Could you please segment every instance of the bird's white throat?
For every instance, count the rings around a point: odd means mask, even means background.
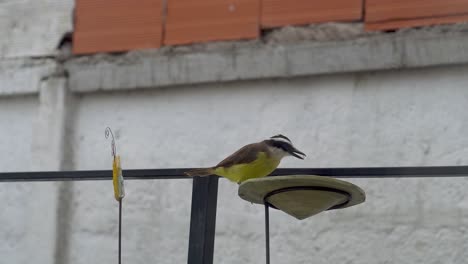
[[[278,159],[282,159],[284,157],[290,155],[287,152],[279,148],[268,146],[270,152],[272,156],[273,157]]]

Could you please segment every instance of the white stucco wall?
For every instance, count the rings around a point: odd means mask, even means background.
[[[31,125],[34,118],[34,110],[38,107],[35,98],[27,97],[20,97],[22,98],[6,99],[0,98],[0,123],[2,127],[0,135],[0,144],[2,151],[0,162],[1,171],[22,171],[29,170],[30,158],[30,147],[33,130]],[[0,226],[0,236],[6,238],[1,240],[0,245],[0,255],[5,257],[16,263],[21,263],[22,254],[20,252],[27,242],[25,238],[28,225],[27,210],[17,210],[25,204],[26,204],[34,186],[27,184],[16,183],[7,185],[3,184],[0,185],[0,198],[4,203],[3,208],[0,212],[1,225]]]
[[[70,103],[65,103],[63,89],[67,83],[60,79],[46,79],[40,86],[40,102],[36,96],[22,97],[14,96],[2,97],[0,107],[3,153],[0,160],[0,171],[67,169],[109,169],[111,160],[109,141],[102,135],[106,126],[113,127],[124,168],[164,168],[206,166],[214,164],[240,146],[279,133],[287,134],[300,149],[309,154],[305,161],[288,158],[282,163],[283,167],[404,166],[435,165],[466,165],[468,118],[464,110],[468,102],[468,66],[461,65],[400,71],[393,71],[209,84],[128,91],[76,94]],[[365,204],[347,210],[328,212],[303,221],[297,221],[280,212],[272,212],[272,260],[279,263],[336,263],[462,263],[467,256],[466,232],[468,199],[466,193],[468,179],[362,179],[351,181],[361,186],[367,193],[368,198]],[[68,263],[113,262],[116,256],[117,206],[112,197],[111,182],[76,182],[66,187],[54,184],[2,183],[2,199],[7,202],[1,217],[0,232],[7,238],[0,246],[1,255],[13,263],[27,263],[33,258],[39,263]],[[124,210],[124,261],[135,263],[186,263],[191,185],[190,179],[169,181],[128,181]],[[243,201],[237,195],[237,185],[221,179],[219,195],[215,253],[215,263],[253,263],[264,262],[263,208]]]
[[[448,165],[466,164],[468,138],[462,137],[468,130],[468,117],[464,110],[468,102],[468,66],[459,66],[403,71],[383,72],[220,84],[202,85],[145,91],[87,94],[78,98],[73,140],[75,169],[106,169],[110,166],[109,142],[103,138],[103,129],[110,125],[117,136],[117,144],[125,168],[159,168],[205,166],[212,165],[242,145],[279,133],[287,134],[299,148],[309,155],[305,161],[288,158],[282,163],[283,167],[399,166]],[[272,212],[272,260],[279,263],[461,263],[467,256],[468,245],[465,239],[468,199],[466,191],[468,180],[464,179],[382,179],[352,180],[367,192],[368,198],[365,204],[346,210],[330,212],[299,222],[282,213]],[[191,184],[189,180],[176,181],[128,182],[125,217],[124,261],[135,263],[184,263],[187,254],[188,222]],[[115,258],[116,204],[113,200],[110,182],[75,183],[73,225],[71,231],[71,263],[110,262]],[[215,263],[262,263],[264,255],[263,207],[243,202],[237,195],[237,185],[221,179],[220,184],[215,254]]]
[[[0,160],[0,166],[3,171],[26,171],[30,170],[31,151],[30,152],[34,130],[34,120],[36,119],[38,106],[38,99],[32,96],[28,96],[26,97],[8,97],[4,98],[0,97],[0,123],[2,127],[0,137],[0,146],[2,146],[2,157]]]

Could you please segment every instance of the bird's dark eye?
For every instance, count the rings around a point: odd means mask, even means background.
[[[279,141],[275,141],[277,142],[274,142],[274,146],[285,151],[287,151],[288,147],[287,149],[287,143]]]

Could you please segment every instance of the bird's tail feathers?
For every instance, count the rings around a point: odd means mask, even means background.
[[[209,176],[214,174],[214,168],[199,168],[197,169],[193,169],[185,172],[186,175],[191,177],[198,176],[204,177],[205,176]]]

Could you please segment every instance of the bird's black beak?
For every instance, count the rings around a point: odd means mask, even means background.
[[[305,158],[306,154],[293,147],[292,147],[288,152],[293,156],[299,159],[303,159]]]

